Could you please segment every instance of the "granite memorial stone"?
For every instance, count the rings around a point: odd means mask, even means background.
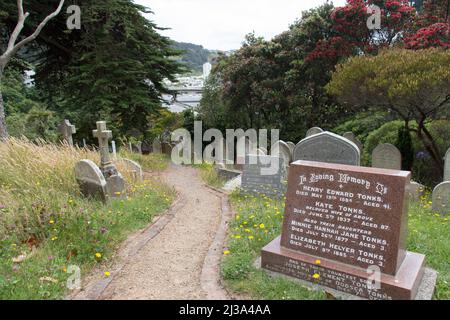
[[[379,145],[373,150],[372,155],[372,167],[378,168],[382,168],[396,170],[401,170],[401,162],[402,160],[400,151],[392,144],[385,143]]]
[[[450,181],[444,181],[435,187],[432,194],[432,208],[433,210],[442,214],[450,214]]]
[[[302,160],[315,161],[331,163],[343,164],[359,166],[360,164],[360,152],[358,147],[349,140],[330,132],[323,132],[306,138],[300,141],[295,147],[293,157],[293,161]]]

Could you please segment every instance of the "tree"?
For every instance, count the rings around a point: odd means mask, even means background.
[[[388,47],[402,39],[404,31],[409,28],[414,20],[416,12],[414,8],[410,5],[408,0],[348,0],[345,6],[336,8],[331,15],[332,23],[332,37],[319,41],[315,49],[310,54],[308,59],[328,59],[339,60],[346,57],[362,53],[375,54],[382,48]],[[371,8],[372,4],[378,6],[381,10],[381,22],[380,29],[374,28],[369,29],[367,23],[372,14]]]
[[[91,131],[99,119],[107,121],[115,136],[125,135],[132,130],[145,135],[150,126],[148,119],[150,115],[157,114],[161,108],[161,94],[167,91],[164,85],[163,79],[175,80],[175,74],[182,72],[181,65],[173,59],[180,52],[172,48],[173,43],[169,38],[161,36],[155,23],[145,18],[144,14],[152,13],[149,9],[130,0],[110,0],[106,1],[84,0],[81,6],[82,12],[81,29],[67,30],[65,17],[59,16],[41,33],[34,46],[30,46],[26,58],[34,64],[36,86],[41,92],[43,102],[61,117],[68,117],[77,127],[78,134],[88,139],[92,137]],[[37,17],[42,12],[53,6],[56,0],[42,0],[29,7]],[[7,19],[7,26],[11,29],[11,19]]]
[[[428,121],[434,118],[447,117],[450,104],[450,50],[430,49],[416,51],[396,49],[384,50],[377,56],[359,56],[351,58],[345,63],[338,66],[327,88],[329,93],[335,95],[340,102],[357,110],[363,107],[372,107],[393,112],[403,119],[407,128],[411,131],[416,131],[417,136],[431,156],[439,170],[443,173],[443,165],[440,151],[433,137],[425,126]],[[410,120],[416,120],[418,129],[409,128],[408,124]]]
[[[29,12],[24,12],[22,0],[17,0],[18,18],[17,24],[9,38],[6,49],[0,57],[0,86],[1,86],[4,71],[7,65],[15,54],[22,48],[32,41],[35,40],[47,23],[52,19],[58,15],[61,10],[65,0],[61,0],[56,10],[45,18],[37,27],[33,33],[27,37],[17,42],[25,22],[29,15]],[[4,139],[8,138],[8,133],[6,125],[5,111],[3,98],[0,87],[0,139]]]

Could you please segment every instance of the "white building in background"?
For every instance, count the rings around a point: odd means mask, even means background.
[[[203,64],[203,79],[206,80],[210,74],[212,69],[212,67],[211,63],[207,62],[208,63]]]

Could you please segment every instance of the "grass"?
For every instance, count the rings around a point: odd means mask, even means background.
[[[195,165],[192,166],[200,170],[200,176],[205,183],[210,186],[217,188],[219,188],[223,187],[226,182],[226,180],[220,177],[217,173],[213,164],[208,163],[204,162],[203,164]]]
[[[79,266],[82,277],[88,274],[94,266],[106,264],[111,258],[120,244],[130,233],[147,225],[154,217],[169,207],[175,196],[173,190],[154,181],[148,180],[142,183],[127,185],[128,198],[114,200],[107,204],[85,198],[81,195],[73,173],[74,164],[81,159],[89,159],[99,162],[97,153],[82,149],[52,145],[41,142],[34,144],[24,140],[11,139],[0,145],[0,299],[61,299],[68,293],[66,282],[71,275],[69,266]],[[129,182],[132,174],[119,166],[119,170]],[[16,264],[17,259],[23,261]]]
[[[119,157],[127,158],[137,162],[142,166],[143,170],[148,171],[162,171],[166,169],[169,163],[169,158],[167,155],[163,154],[152,153],[147,155],[136,153],[131,153],[127,148],[122,148],[119,153]]]
[[[281,278],[275,279],[270,277],[263,271],[256,269],[253,265],[262,248],[280,234],[284,207],[284,200],[277,200],[262,196],[253,196],[235,192],[230,199],[236,215],[229,227],[228,246],[224,253],[221,269],[222,277],[230,288],[237,293],[244,294],[257,299],[293,299],[297,300],[314,299],[327,299],[326,293],[319,291],[313,291],[294,282]],[[409,223],[408,250],[425,254],[427,259],[427,265],[437,270],[439,274],[434,299],[450,300],[450,290],[449,286],[450,276],[450,262],[449,222],[450,218],[433,213],[427,195],[419,202],[411,203],[409,213]]]

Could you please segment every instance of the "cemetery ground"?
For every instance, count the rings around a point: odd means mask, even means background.
[[[55,299],[62,298],[67,294],[66,281],[72,274],[69,265],[79,266],[83,276],[99,264],[106,267],[111,261],[118,246],[131,233],[148,225],[156,215],[164,212],[170,205],[175,197],[173,190],[153,179],[147,179],[142,183],[127,186],[129,198],[113,200],[106,205],[99,201],[82,197],[75,179],[73,167],[79,159],[88,159],[98,162],[98,153],[84,149],[72,148],[67,145],[59,146],[43,143],[37,144],[22,140],[11,139],[7,142],[0,144],[0,210],[0,295],[1,299]],[[161,155],[126,155],[140,161],[146,171],[162,171],[167,165],[168,159]],[[131,182],[130,173],[118,163],[118,168]],[[107,269],[102,276],[109,277]]]

